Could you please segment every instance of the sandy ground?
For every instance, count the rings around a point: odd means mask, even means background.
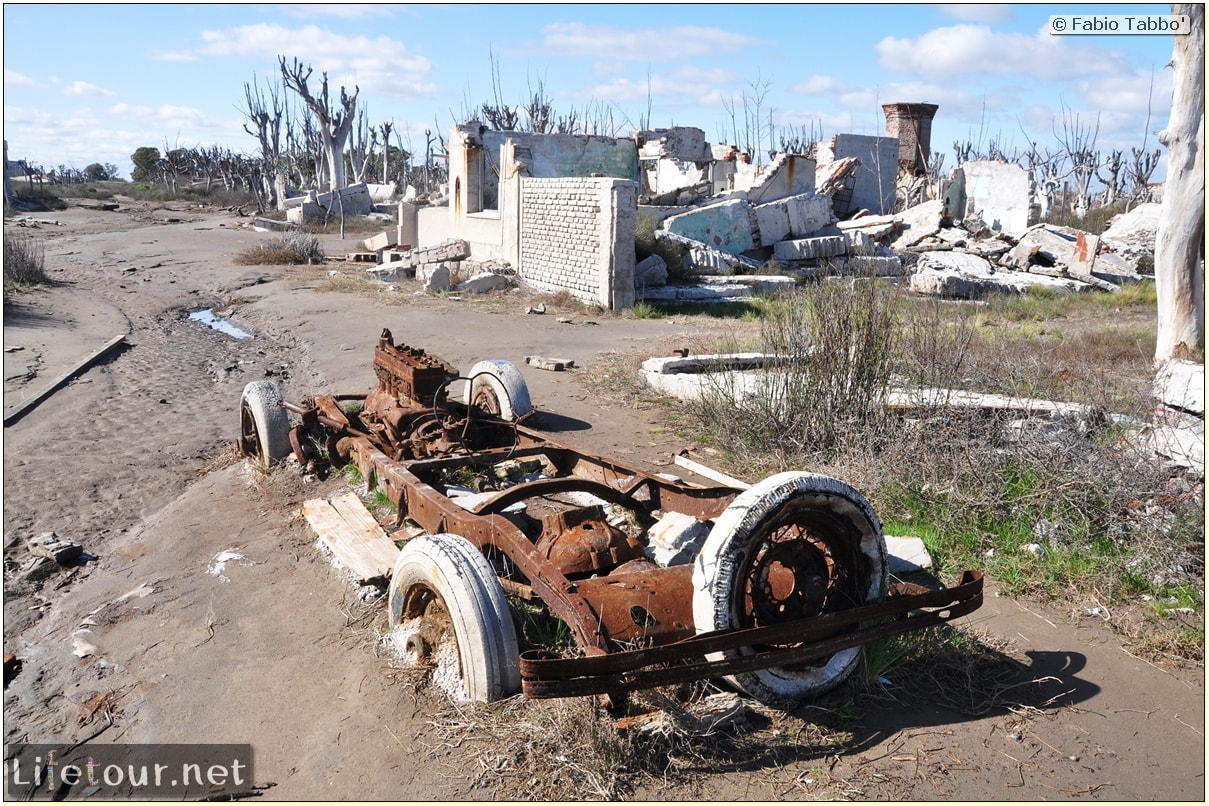
[[[289,470],[264,476],[233,456],[240,393],[245,383],[271,376],[293,401],[310,392],[361,392],[372,386],[372,347],[382,327],[464,369],[483,358],[505,358],[522,367],[525,354],[570,357],[582,368],[565,374],[524,369],[535,402],[564,441],[652,467],[666,466],[685,444],[656,426],[655,415],[595,396],[584,381],[604,369],[601,354],[667,355],[701,337],[696,324],[552,310],[544,317],[528,316],[520,294],[481,301],[417,298],[405,282],[391,299],[329,290],[329,272],[357,273],[351,262],[304,269],[235,266],[233,255],[267,238],[214,211],[125,208],[116,212],[76,209],[30,217],[62,224],[41,224],[53,287],[26,292],[4,307],[4,409],[8,411],[111,337],[124,332],[128,342],[4,430],[4,651],[22,659],[20,674],[4,688],[4,741],[71,743],[92,735],[112,721],[92,742],[249,742],[255,750],[255,778],[265,799],[402,800],[494,799],[502,795],[432,720],[447,705],[429,691],[414,692],[374,640],[384,619],[381,602],[368,602],[319,554],[299,508],[305,499],[340,492],[343,479],[306,482]],[[635,799],[1204,800],[1204,673],[1202,668],[1163,668],[1130,654],[1100,617],[994,595],[993,580],[985,607],[965,619],[1030,693],[1009,710],[963,707],[960,686],[932,705],[865,697],[846,747],[799,748],[772,761],[737,764],[721,750],[685,775],[640,781],[627,795]],[[33,568],[23,540],[52,529],[96,558],[74,569]],[[188,320],[190,311],[230,305],[232,321],[255,336],[239,341]],[[325,238],[329,255],[353,250],[355,241]],[[72,653],[84,640],[95,650],[83,658]],[[465,738],[507,744],[508,736]]]

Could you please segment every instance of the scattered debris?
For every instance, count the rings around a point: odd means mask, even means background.
[[[561,371],[575,367],[574,360],[561,358],[548,358],[540,356],[525,356],[525,363],[540,369],[552,371]]]
[[[36,556],[51,559],[60,565],[66,565],[80,558],[83,553],[83,548],[79,544],[61,539],[54,531],[43,533],[27,541],[26,546],[30,553]]]

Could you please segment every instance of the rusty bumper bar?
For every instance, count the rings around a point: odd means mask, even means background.
[[[623,692],[778,667],[786,667],[823,659],[841,650],[952,620],[975,610],[983,603],[983,573],[965,570],[958,586],[935,591],[903,582],[892,587],[884,602],[765,627],[705,633],[665,646],[577,658],[559,658],[541,649],[524,652],[520,659],[523,693],[530,699],[604,694],[619,695]],[[745,648],[751,653],[710,661],[706,655]],[[867,626],[844,630],[863,623]]]

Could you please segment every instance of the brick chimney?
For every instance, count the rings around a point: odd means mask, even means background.
[[[930,142],[932,121],[939,107],[934,103],[888,103],[882,106],[886,119],[886,136],[899,138],[899,167],[907,170],[912,174],[920,174],[924,172],[930,155]]]

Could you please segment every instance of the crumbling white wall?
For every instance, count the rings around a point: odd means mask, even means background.
[[[632,307],[634,302],[634,249],[638,185],[635,181],[606,178],[524,178],[520,179],[519,239],[520,259],[518,274],[525,284],[538,290],[553,292],[566,289],[580,299],[615,310]]]
[[[850,212],[863,208],[875,214],[887,214],[894,210],[898,165],[898,138],[847,134],[838,134],[829,141],[819,143],[817,147],[817,165],[822,166],[838,160],[854,157],[859,160],[850,208]]]
[[[969,161],[962,164],[965,182],[966,214],[978,214],[987,225],[1019,238],[1034,222],[1030,216],[1032,188],[1028,172],[1018,164],[992,161]]]

